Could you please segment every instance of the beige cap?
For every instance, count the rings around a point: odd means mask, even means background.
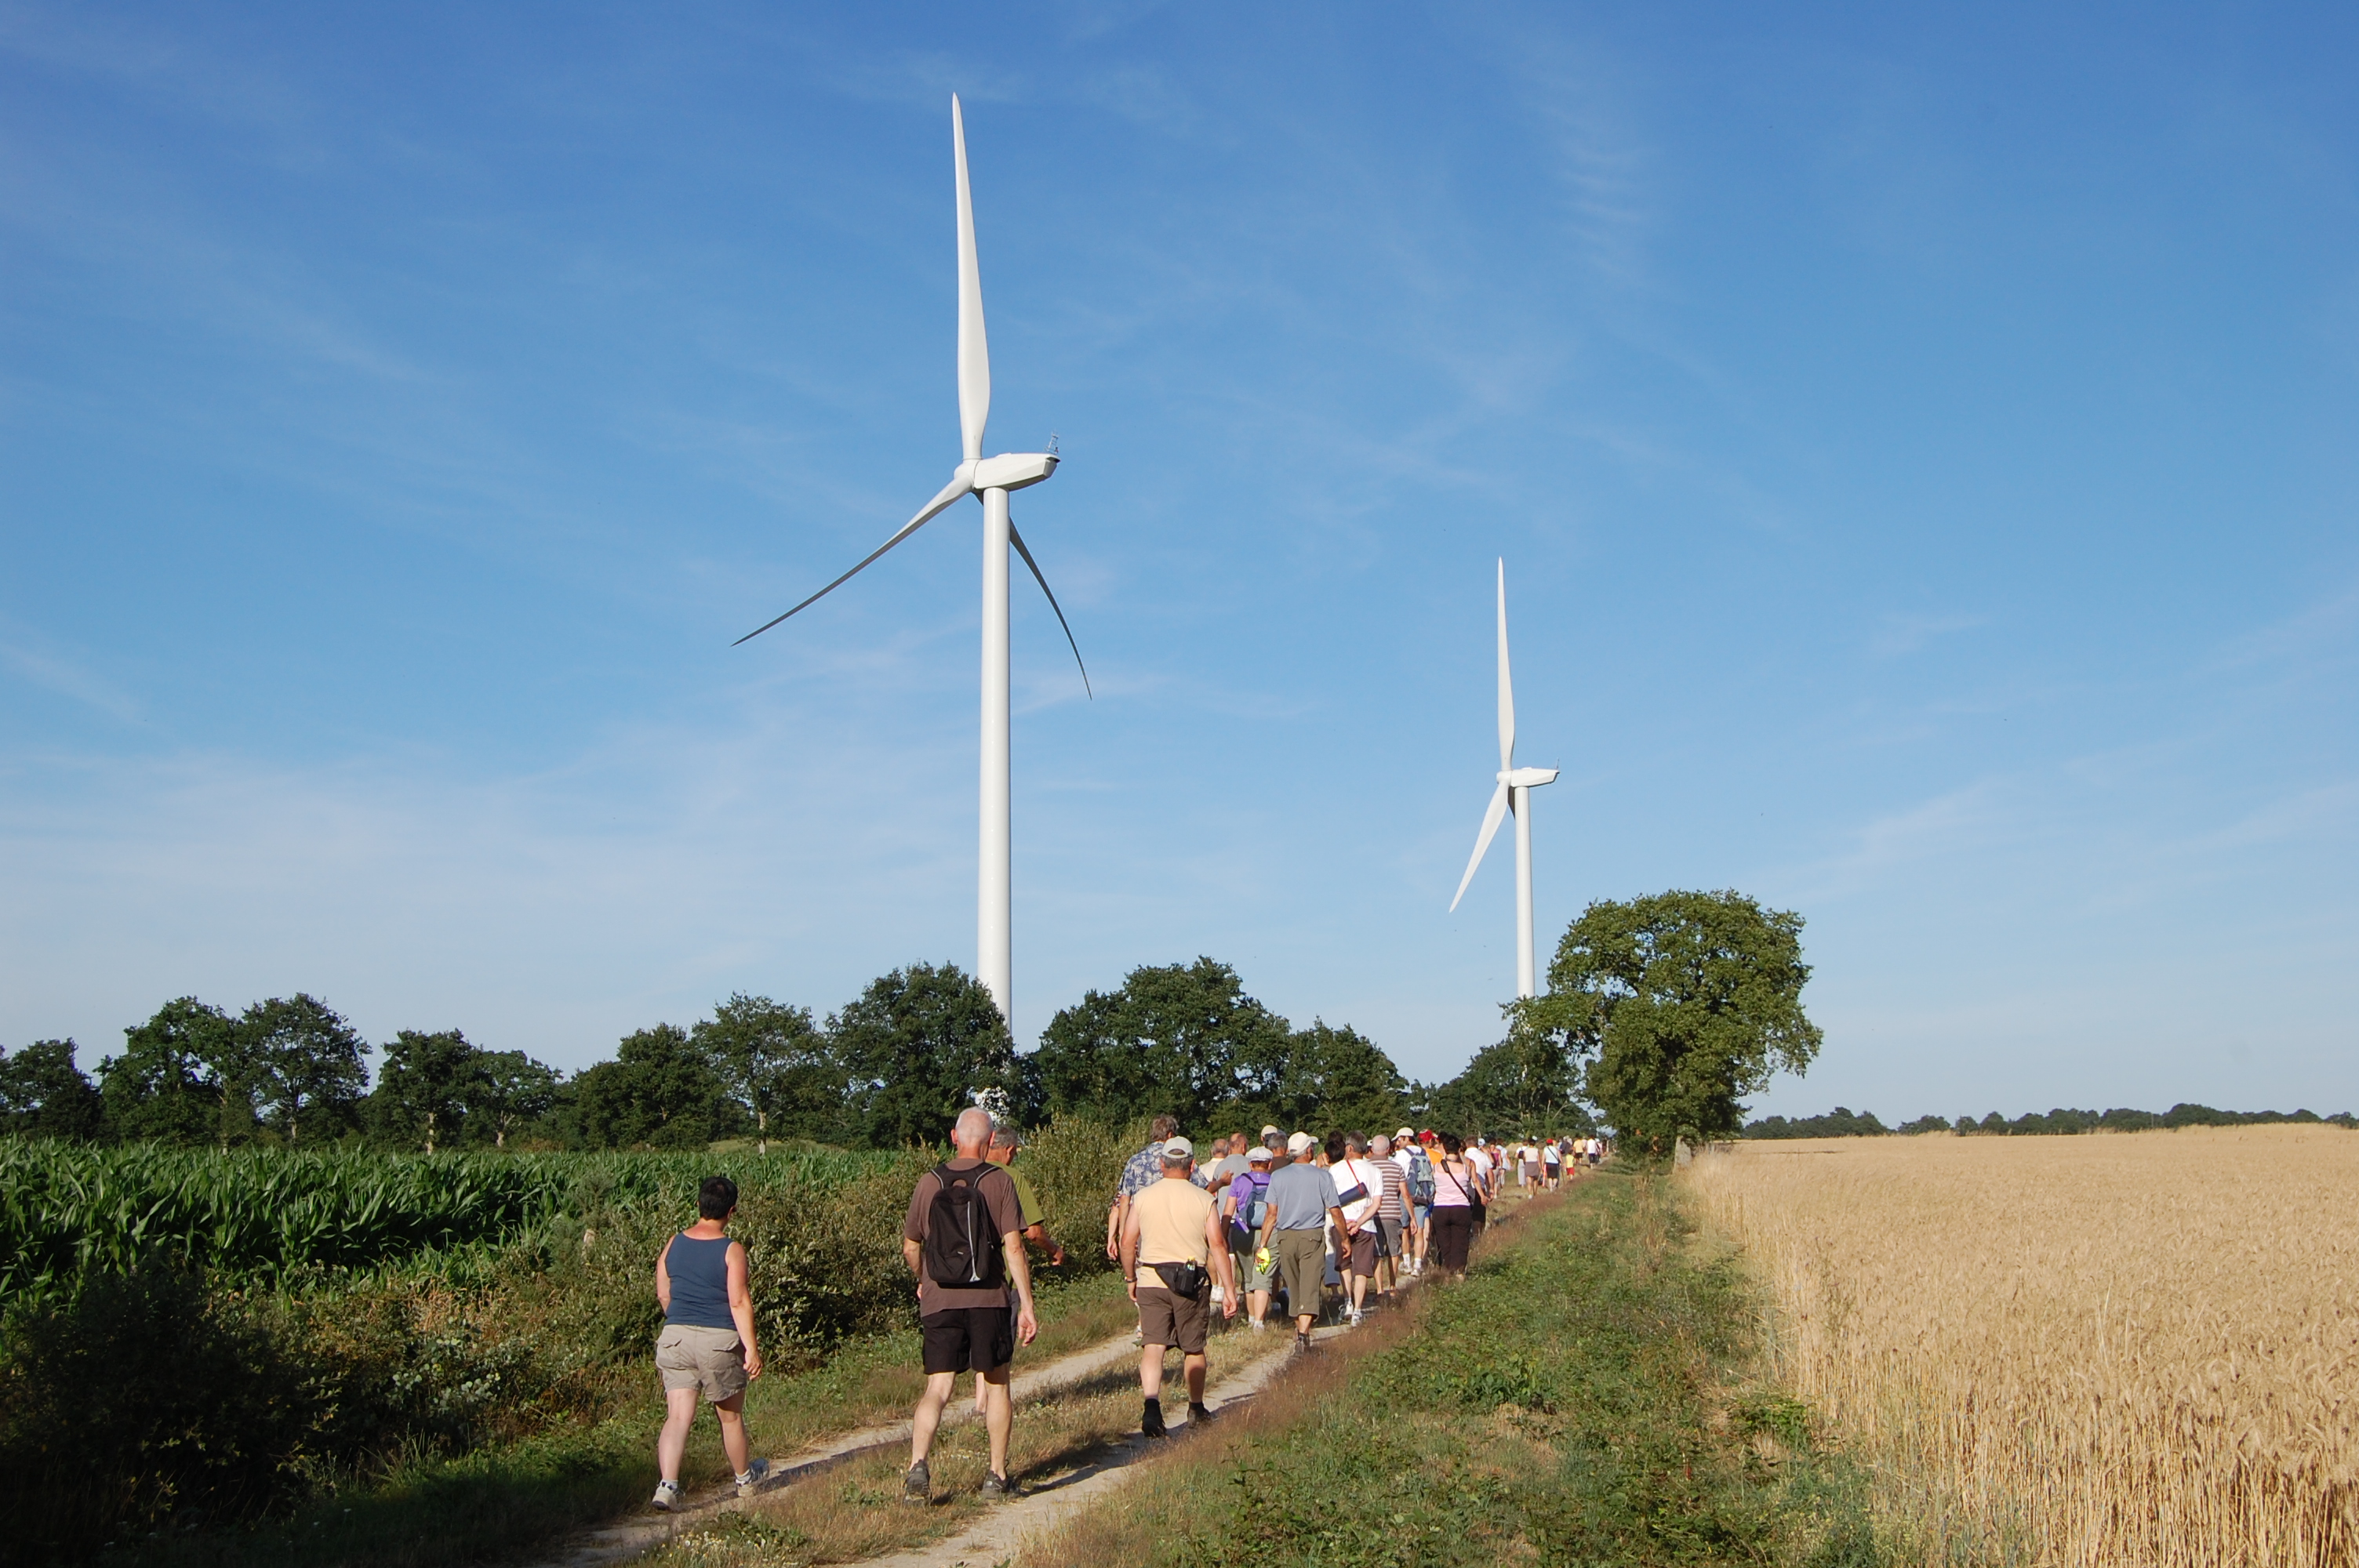
[[[1408,1140],[1413,1140],[1416,1136],[1413,1129],[1404,1126],[1397,1130],[1393,1136],[1396,1141]]]
[[[1266,1125],[1260,1131],[1260,1136],[1265,1139],[1276,1135],[1281,1135],[1282,1130],[1274,1125]]]
[[[1299,1155],[1312,1148],[1316,1141],[1309,1132],[1298,1131],[1290,1136],[1288,1141],[1288,1149],[1290,1155]]]
[[[1191,1159],[1195,1156],[1192,1144],[1186,1137],[1176,1135],[1164,1141],[1162,1146],[1161,1158],[1167,1161],[1180,1159]]]

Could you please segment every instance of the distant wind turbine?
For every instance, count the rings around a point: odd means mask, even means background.
[[[742,643],[800,611],[851,579],[962,497],[980,495],[984,514],[979,875],[977,970],[1005,1016],[1012,1022],[1009,629],[1009,549],[1012,545],[1046,594],[1081,665],[1077,643],[1037,563],[1011,521],[1008,493],[1049,479],[1060,462],[1055,452],[982,455],[991,388],[962,112],[956,95],[951,100],[957,220],[958,276],[957,380],[962,456],[951,481],[907,524],[857,565],[788,611],[737,641]]]
[[[1497,599],[1497,715],[1501,761],[1496,787],[1485,813],[1474,849],[1450,910],[1454,913],[1506,814],[1512,811],[1516,820],[1517,996],[1524,999],[1536,995],[1536,962],[1533,907],[1529,790],[1556,781],[1558,769],[1516,768],[1513,761],[1516,724],[1509,661],[1503,558],[1498,565]]]

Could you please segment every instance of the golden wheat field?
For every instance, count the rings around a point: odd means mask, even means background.
[[[1684,1175],[1712,1224],[1745,1247],[1772,1300],[1773,1370],[1872,1471],[1879,1506],[1909,1555],[1929,1563],[2012,1562],[2049,1564],[2348,1564],[2359,1562],[2359,1136],[2334,1127],[2272,1127],[2056,1137],[1901,1137],[1734,1144],[1706,1153]]]

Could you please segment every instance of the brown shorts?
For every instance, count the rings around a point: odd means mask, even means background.
[[[1351,1237],[1350,1272],[1360,1277],[1373,1277],[1375,1272],[1379,1251],[1379,1226],[1371,1222]]]
[[[736,1330],[689,1325],[665,1325],[656,1344],[656,1363],[665,1390],[698,1390],[707,1402],[719,1403],[743,1391],[748,1384],[743,1350]]]
[[[1192,1302],[1160,1285],[1140,1284],[1136,1297],[1142,1345],[1175,1346],[1189,1356],[1205,1353],[1211,1321],[1211,1283],[1209,1280]]]

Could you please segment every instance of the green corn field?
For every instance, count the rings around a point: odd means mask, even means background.
[[[200,1270],[227,1281],[270,1282],[304,1270],[383,1268],[424,1255],[501,1242],[559,1215],[617,1203],[677,1203],[691,1217],[696,1182],[724,1169],[748,1195],[792,1188],[813,1196],[899,1157],[807,1148],[715,1155],[704,1152],[392,1154],[362,1151],[207,1151],[0,1139],[0,1304],[71,1294],[87,1278],[126,1273],[143,1264],[164,1262]]]

